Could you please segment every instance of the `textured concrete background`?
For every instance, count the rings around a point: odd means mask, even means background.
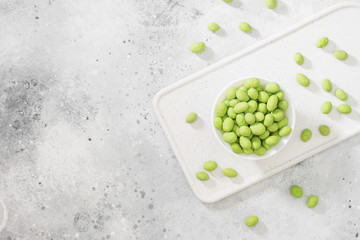
[[[138,0],[132,1],[110,0],[64,1],[56,0],[40,1],[0,0],[0,133],[0,155],[1,159],[0,196],[9,210],[7,224],[0,234],[1,239],[206,239],[356,239],[360,233],[360,147],[360,136],[351,139],[232,197],[212,205],[203,205],[192,193],[154,115],[151,104],[154,94],[162,88],[198,70],[283,29],[339,1],[331,0],[280,1],[276,11],[266,10],[263,0],[235,0],[230,6],[219,0],[196,1],[184,0]],[[305,197],[315,192],[321,198],[318,207],[313,210],[305,208],[305,198],[295,199],[289,195],[288,188],[294,182],[304,187]],[[188,49],[191,42],[204,40],[212,50],[205,60],[190,53]],[[243,38],[236,26],[243,20],[253,23],[258,34],[256,38]],[[256,228],[246,228],[242,221],[250,214],[258,215],[262,221]],[[216,36],[207,30],[206,25],[214,20],[226,30]]]

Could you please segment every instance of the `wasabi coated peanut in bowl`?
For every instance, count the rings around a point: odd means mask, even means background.
[[[215,101],[212,114],[212,118],[215,135],[224,147],[234,155],[248,159],[256,160],[269,157],[278,152],[288,141],[293,131],[295,123],[295,112],[287,93],[278,83],[252,77],[232,82],[229,86],[225,87]]]

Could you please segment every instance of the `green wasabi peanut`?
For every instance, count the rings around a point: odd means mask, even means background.
[[[196,175],[197,179],[201,181],[205,181],[209,179],[209,175],[205,172],[204,171],[200,171],[196,173]]]
[[[265,140],[266,138],[270,136],[270,132],[267,130],[261,135],[259,135],[259,137],[261,140]]]
[[[231,100],[227,99],[222,102],[225,103],[226,106],[229,107],[230,101]]]
[[[239,103],[235,105],[234,110],[237,113],[241,113],[246,111],[247,109],[248,111],[249,105],[247,102],[239,102]]]
[[[249,107],[246,111],[246,113],[254,113],[257,109],[258,106],[257,101],[253,100],[251,100],[248,102],[249,106]]]
[[[226,132],[223,134],[223,138],[227,143],[231,144],[237,141],[238,137],[237,136],[234,132]]]
[[[277,123],[279,128],[281,128],[287,125],[288,123],[288,119],[289,118],[285,117]]]
[[[241,136],[244,136],[249,137],[251,134],[252,133],[250,128],[247,126],[242,126],[239,128],[239,132]]]
[[[277,123],[275,123],[271,124],[271,125],[267,127],[267,130],[271,132],[276,132],[279,128]]]
[[[342,50],[336,50],[334,53],[335,58],[336,58],[341,61],[343,61],[347,59],[348,57],[348,55],[346,51]]]
[[[226,94],[226,98],[230,100],[235,99],[236,95],[237,88],[231,87],[233,88],[230,88],[228,89]],[[230,102],[229,103],[230,105]]]
[[[222,0],[227,3],[231,3],[233,1],[231,0]]]
[[[256,150],[260,148],[261,146],[261,141],[259,137],[253,137],[251,140],[251,144],[252,144],[251,148],[254,150]]]
[[[266,149],[265,148],[261,146],[261,147],[255,150],[254,151],[255,154],[259,156],[261,156],[265,155],[266,151]]]
[[[250,88],[247,93],[248,93],[248,95],[250,98],[255,100],[258,99],[258,95],[259,95],[258,91],[254,88]]]
[[[233,132],[238,136],[242,135],[240,133],[240,127],[236,124],[234,124],[234,126],[232,130],[232,132]]]
[[[276,0],[265,0],[265,2],[266,6],[270,9],[272,9],[276,8],[277,4]]]
[[[279,141],[279,138],[276,136],[269,136],[265,141],[265,143],[271,146],[272,146],[276,145]]]
[[[237,112],[236,114],[233,107],[229,107],[227,113],[227,114],[230,118],[235,119],[237,115]]]
[[[346,104],[342,104],[338,106],[338,111],[341,113],[346,114],[350,114],[352,112],[352,108],[348,105]]]
[[[255,123],[255,117],[253,113],[246,113],[245,115],[245,119],[246,123],[249,123],[247,124],[251,125]]]
[[[223,129],[225,132],[229,132],[233,129],[234,123],[233,119],[232,119],[229,117],[227,118],[223,121]]]
[[[288,102],[286,100],[282,100],[278,102],[278,108],[284,111],[286,111],[288,108]]]
[[[263,91],[263,87],[260,85],[255,88],[258,92]]]
[[[271,95],[273,96],[270,96],[268,101],[267,104],[267,110],[270,112],[276,109],[278,102],[278,97],[275,95]]]
[[[330,133],[330,128],[328,126],[324,125],[320,125],[319,127],[319,131],[321,135],[326,136],[328,136]]]
[[[262,91],[260,92],[259,92],[258,96],[258,100],[263,103],[266,103],[267,102],[269,98],[269,94],[267,92],[263,91]]]
[[[251,140],[250,142],[249,138],[243,136],[242,135],[239,139],[240,146],[244,149],[248,149],[251,148]]]
[[[186,117],[186,121],[187,123],[191,123],[195,122],[198,116],[195,112],[193,112],[189,113]]]
[[[245,102],[249,101],[250,98],[249,97],[247,93],[247,90],[238,89],[236,93],[236,95],[237,99],[241,102]]]
[[[247,149],[243,149],[243,152],[248,155],[249,155],[253,153],[253,149],[251,148]]]
[[[206,47],[205,43],[201,42],[195,42],[197,43],[193,43],[190,48],[191,52],[198,54],[203,52],[204,51]]]
[[[206,161],[203,166],[203,167],[205,170],[210,172],[215,170],[217,167],[217,162],[215,161]]]
[[[239,144],[237,143],[233,143],[232,145],[231,143],[231,148],[233,152],[239,154],[243,153],[243,151]]]
[[[286,126],[282,128],[279,130],[279,136],[283,137],[287,136],[291,133],[292,129],[290,127]]]
[[[213,32],[217,32],[220,28],[221,27],[217,24],[215,23],[211,23],[209,24],[208,25],[208,29]]]
[[[244,86],[248,89],[252,88],[256,88],[260,86],[261,88],[260,83],[260,82],[258,78],[250,78],[246,80],[245,81]]]
[[[225,115],[227,112],[227,107],[225,103],[220,103],[216,106],[215,111],[217,117],[221,117],[225,116]]]
[[[231,101],[230,99],[229,106],[231,107],[235,107],[236,104],[240,102],[239,101],[238,99],[232,99]]]
[[[295,61],[298,65],[302,65],[304,62],[304,58],[302,54],[298,52],[297,52],[294,57]]]
[[[267,127],[268,127],[273,124],[274,120],[273,116],[269,113],[270,114],[266,114],[264,120],[263,124]]]
[[[239,26],[240,30],[241,30],[246,33],[250,33],[252,30],[251,26],[247,23],[246,22],[242,22],[242,24],[241,22]]]
[[[319,196],[313,195],[309,197],[307,203],[308,208],[312,208],[316,207],[316,204],[317,206],[319,200],[318,197]]]
[[[327,46],[328,42],[329,41],[327,37],[323,37],[319,39],[316,44],[318,48],[323,48]]]
[[[328,79],[323,79],[322,83],[321,84],[322,88],[327,92],[331,92],[332,90],[332,84],[330,80]]]
[[[303,194],[303,192],[302,188],[296,185],[292,185],[290,188],[290,192],[293,196],[297,198],[301,198]]]
[[[308,87],[310,85],[310,81],[308,77],[301,73],[298,73],[296,76],[297,82],[304,87]]]
[[[275,94],[278,98],[279,100],[283,100],[284,96],[284,92],[281,90],[279,91]]]
[[[247,90],[250,89],[245,86],[246,85],[241,85],[243,86],[239,87],[239,91],[240,90],[247,92]]]
[[[264,134],[266,130],[266,127],[261,123],[257,123],[255,124],[250,126],[251,132],[255,135],[259,135],[257,136]]]
[[[249,216],[245,221],[245,225],[249,227],[253,227],[257,224],[259,220],[257,216]]]
[[[280,89],[279,85],[277,83],[273,82],[266,84],[265,89],[265,91],[269,93],[273,93],[273,94],[279,91]]]
[[[275,110],[271,112],[271,114],[276,122],[277,122],[283,119],[285,115],[284,111],[280,109],[275,109]]]
[[[222,118],[218,117],[215,117],[213,121],[215,128],[220,129],[218,130],[222,130],[223,121]]]
[[[341,89],[337,89],[335,92],[336,97],[341,100],[344,101],[346,101],[348,98],[348,96],[346,92]]]
[[[324,102],[321,106],[321,110],[323,114],[327,114],[331,112],[332,108],[332,103],[328,101],[326,102]]]
[[[311,139],[312,135],[312,133],[310,129],[304,129],[301,134],[301,140],[304,142],[306,142]]]
[[[247,124],[245,120],[245,114],[241,113],[242,114],[238,114],[236,118],[236,122],[238,126],[247,126]]]
[[[263,112],[261,113],[265,114],[267,113],[267,107],[265,103],[259,103],[257,111],[258,110],[259,112]]]
[[[232,168],[225,168],[223,171],[224,175],[228,177],[233,178],[237,176],[238,175],[237,171]]]
[[[266,143],[266,140],[262,140],[262,146],[267,150],[269,150],[272,146]]]
[[[255,115],[255,118],[256,122],[260,122],[264,120],[265,115],[261,112],[257,112],[253,115]]]

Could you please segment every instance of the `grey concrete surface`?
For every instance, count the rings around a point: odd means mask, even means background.
[[[196,1],[184,0],[101,0],[42,0],[0,0],[0,7],[0,159],[0,196],[7,208],[8,216],[6,225],[0,234],[0,239],[8,240],[23,239],[203,239],[356,239],[360,233],[360,136],[355,137],[244,191],[213,205],[203,205],[192,193],[184,177],[152,110],[152,98],[158,90],[196,71],[283,29],[339,1],[331,0],[280,0],[277,11],[266,10],[263,0],[235,0],[230,6],[219,0]],[[294,183],[304,186],[305,197],[313,193],[320,196],[319,206],[312,210],[305,207],[305,199],[293,199],[288,192],[289,185]],[[206,41],[211,50],[206,60],[188,52],[189,45],[198,40]],[[243,38],[236,26],[244,19],[251,21],[258,34],[255,38]],[[258,215],[261,220],[256,228],[246,228],[243,223],[245,217],[251,214]],[[211,34],[205,27],[209,21],[219,22],[225,31],[218,35]]]

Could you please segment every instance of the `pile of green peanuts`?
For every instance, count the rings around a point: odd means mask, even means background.
[[[208,161],[204,163],[203,167],[207,172],[211,172],[215,170],[217,167],[218,166],[216,161]],[[238,174],[236,170],[232,168],[226,168],[223,170],[223,174],[228,177],[231,178],[235,178]],[[209,174],[204,171],[200,171],[196,173],[196,175],[197,179],[201,181],[207,181],[209,178]]]
[[[281,137],[288,136],[292,130],[288,125],[288,118],[284,115],[288,107],[288,102],[284,99],[284,93],[277,83],[273,82],[266,84],[265,88],[262,87],[258,78],[248,78],[244,84],[238,88],[232,87],[227,90],[226,99],[217,105],[215,111],[216,116],[213,120],[214,127],[222,132],[224,140],[230,145],[233,152],[237,154],[243,153],[248,154],[254,153],[260,156],[264,155],[270,148],[278,143]]]

